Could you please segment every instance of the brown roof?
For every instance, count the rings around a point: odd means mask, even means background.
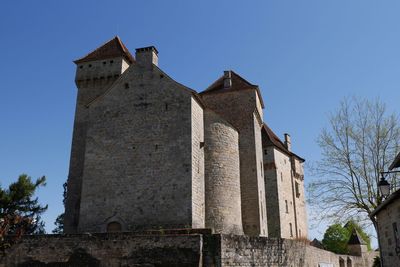
[[[265,133],[267,137],[267,141],[269,141],[270,145],[272,145],[279,149],[281,151],[290,156],[294,156],[298,158],[300,161],[304,162],[305,160],[294,153],[288,150],[286,146],[285,145],[275,133],[264,123],[262,129]]]
[[[392,169],[400,167],[400,152],[396,157],[391,165],[390,164],[389,170],[393,170]]]
[[[252,89],[256,90],[262,106],[264,109],[264,105],[262,97],[258,86],[252,84],[233,71],[231,71],[232,86],[228,88],[224,88],[224,76],[222,76],[218,79],[205,90],[199,94],[202,94],[219,93],[236,91],[241,90]]]
[[[128,49],[126,47],[122,42],[118,36],[116,36],[98,48],[81,58],[74,61],[75,64],[86,62],[111,58],[118,57],[123,57],[132,64],[135,61],[133,57],[130,53]]]
[[[353,229],[353,232],[352,232],[349,240],[347,244],[352,245],[366,245],[366,243],[359,234],[357,230],[355,229]]]

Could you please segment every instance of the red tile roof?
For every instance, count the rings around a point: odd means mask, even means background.
[[[231,72],[231,77],[232,83],[231,87],[227,88],[224,87],[224,76],[222,76],[218,79],[205,90],[204,91],[199,94],[202,94],[219,93],[236,91],[248,89],[252,89],[256,90],[262,106],[264,109],[264,105],[262,97],[258,86],[252,84],[233,71],[229,71]]]
[[[281,151],[286,154],[290,156],[294,156],[298,158],[300,161],[304,162],[305,160],[294,153],[288,150],[285,145],[275,133],[264,123],[262,129],[266,135],[267,137],[267,141],[269,144],[274,146]]]
[[[118,36],[116,36],[98,48],[81,58],[74,61],[75,64],[86,62],[111,58],[118,57],[124,57],[128,62],[133,63],[135,60],[126,47],[122,42]]]

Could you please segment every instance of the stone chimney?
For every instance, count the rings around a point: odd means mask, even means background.
[[[284,143],[286,147],[290,152],[291,150],[291,139],[289,134],[285,133],[284,136],[284,141],[285,139]]]
[[[226,89],[231,87],[232,85],[231,71],[224,71],[224,88]]]
[[[158,53],[157,49],[153,46],[149,46],[149,47],[140,48],[136,49],[136,60],[137,64],[146,68],[151,68],[153,64],[157,66],[158,66]]]

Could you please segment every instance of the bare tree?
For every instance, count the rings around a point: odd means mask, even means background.
[[[397,114],[387,114],[385,105],[378,100],[373,101],[354,99],[341,101],[339,109],[329,115],[329,128],[323,129],[318,139],[318,144],[322,151],[322,158],[310,166],[313,176],[319,178],[309,183],[309,203],[320,211],[319,220],[327,219],[331,221],[347,221],[352,218],[368,224],[372,223],[376,230],[376,221],[368,216],[382,201],[383,199],[377,187],[381,171],[387,170],[399,150],[400,132]],[[389,182],[396,187],[396,174],[387,176]]]

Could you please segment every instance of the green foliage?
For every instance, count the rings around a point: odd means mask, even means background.
[[[330,251],[341,254],[348,254],[348,242],[354,229],[357,231],[360,236],[366,243],[369,251],[371,248],[371,244],[369,235],[365,233],[361,227],[356,221],[350,220],[344,227],[340,224],[334,224],[328,227],[324,235],[322,242],[324,248]]]
[[[348,253],[347,244],[350,234],[349,230],[343,227],[339,224],[334,224],[330,226],[329,226],[325,233],[323,238],[322,243],[324,246],[324,248],[335,253],[342,254],[346,254]]]
[[[354,229],[358,232],[361,238],[365,241],[367,245],[368,251],[370,251],[372,250],[371,245],[371,241],[369,235],[366,233],[364,231],[360,225],[356,222],[352,220],[350,220],[350,221],[346,223],[345,228],[348,229],[348,230],[350,234],[352,233]]]
[[[4,250],[17,240],[24,234],[41,234],[45,233],[44,227],[44,223],[41,219],[41,214],[47,210],[47,206],[39,205],[38,198],[34,198],[35,190],[41,186],[45,186],[46,179],[44,176],[32,182],[31,178],[25,174],[19,176],[18,180],[10,185],[8,189],[4,189],[0,187],[0,250]]]
[[[38,187],[46,185],[46,179],[44,176],[38,179],[34,182],[32,182],[31,178],[25,174],[19,176],[18,180],[10,185],[8,189],[4,189],[0,188],[0,218],[9,218],[9,222],[14,218],[21,217],[25,221],[30,221],[30,223],[24,226],[23,230],[25,234],[37,234],[44,233],[44,223],[41,219],[41,214],[47,210],[47,205],[43,206],[39,204],[38,199],[33,197],[36,190]],[[16,232],[21,230],[17,224],[12,224],[7,227],[7,234],[15,234]]]

